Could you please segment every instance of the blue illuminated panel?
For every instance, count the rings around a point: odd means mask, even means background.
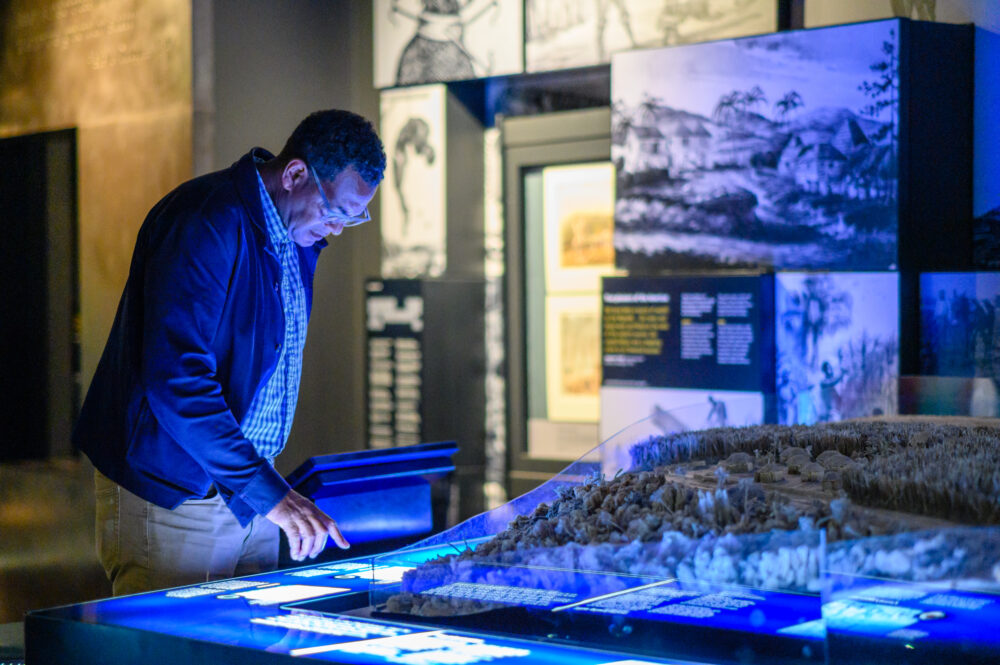
[[[405,587],[409,592],[429,596],[477,601],[526,608],[553,610],[598,596],[620,592],[658,581],[657,578],[583,571],[490,565],[463,561],[457,566],[461,573],[443,578],[436,575],[415,578]],[[442,566],[442,572],[452,572],[449,567]]]
[[[728,663],[750,654],[767,654],[767,663],[810,663],[823,661],[825,630],[822,622],[821,599],[815,594],[763,591],[741,587],[682,582],[678,579],[548,567],[488,564],[466,559],[452,559],[423,566],[419,574],[406,577],[401,583],[373,590],[373,604],[386,612],[378,616],[392,620],[429,622],[445,628],[457,628],[531,639],[543,632],[565,642],[597,648]],[[393,597],[399,593],[412,594],[413,608],[431,613],[425,617],[389,613],[391,607],[408,607],[411,597]],[[317,604],[306,600],[300,606],[317,608]],[[397,562],[401,560],[393,555],[379,560]]]
[[[415,665],[445,662],[455,664],[498,661],[528,665],[562,663],[573,665],[647,664],[682,663],[657,659],[634,659],[599,651],[524,640],[502,638],[354,616],[310,612],[298,608],[316,600],[330,601],[362,593],[366,605],[369,586],[373,579],[385,582],[399,579],[406,566],[372,565],[371,559],[357,559],[116,598],[32,613],[27,621],[28,653],[37,665],[55,661],[50,654],[67,655],[62,649],[77,649],[73,643],[63,647],[39,644],[39,626],[48,630],[54,620],[62,626],[74,624],[73,635],[80,636],[80,627],[92,626],[95,631],[110,627],[130,629],[128,633],[111,633],[112,637],[86,639],[93,652],[83,657],[76,651],[75,662],[115,662],[134,640],[134,630],[144,633],[143,644],[156,644],[164,659],[185,639],[229,647],[240,647],[267,654],[267,663],[276,655],[353,664],[397,663]],[[436,556],[444,552],[436,548],[421,551],[415,558]],[[259,662],[250,654],[246,663]],[[146,662],[159,662],[154,654]]]
[[[828,653],[830,663],[940,663],[945,655],[960,655],[962,663],[1000,663],[1000,596],[930,584],[897,583],[833,574],[826,580],[840,591],[827,598],[821,613],[817,596],[711,585],[668,579],[549,569],[518,569],[472,564],[471,577],[424,583],[417,593],[497,604],[508,609],[475,613],[449,625],[427,625],[434,619],[369,613],[368,598],[372,584],[398,588],[405,571],[468,544],[403,550],[396,559],[355,559],[171,589],[30,613],[26,623],[28,654],[35,665],[59,662],[92,663],[121,661],[120,652],[139,644],[160,654],[142,662],[152,665],[167,661],[180,648],[246,649],[241,665],[299,659],[356,664],[395,663],[406,664],[505,662],[521,664],[640,665],[659,663],[728,662],[741,653],[767,657],[767,663],[820,663]],[[87,658],[80,657],[80,643],[87,644]]]
[[[702,584],[683,583],[676,580],[669,580],[643,586],[627,592],[594,599],[566,609],[574,612],[610,616],[622,616],[649,621],[677,623],[774,635],[786,635],[818,640],[823,640],[820,600],[816,596],[765,591],[753,589],[714,587]]]
[[[823,606],[823,617],[827,626],[831,652],[837,656],[839,662],[851,663],[860,662],[858,652],[884,654],[895,662],[939,662],[942,655],[962,656],[962,663],[1000,663],[1000,595],[953,589],[946,583],[901,583],[843,575],[830,575],[831,587],[848,589],[833,595]]]
[[[350,542],[355,545],[402,538],[412,539],[434,531],[431,484],[455,469],[450,457],[458,450],[455,442],[435,442],[383,450],[367,450],[319,456],[308,459],[286,478],[293,489],[310,498],[323,510],[335,518],[341,531]]]

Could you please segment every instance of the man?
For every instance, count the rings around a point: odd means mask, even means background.
[[[317,556],[329,536],[342,548],[349,547],[332,518],[290,488],[272,464],[288,437],[297,398],[306,326],[311,305],[313,275],[324,237],[368,220],[367,207],[385,170],[383,146],[369,122],[351,112],[332,110],[313,113],[298,125],[277,158],[257,147],[228,169],[184,182],[152,208],[139,232],[127,281],[110,335],[74,431],[74,442],[96,465],[98,553],[117,595],[272,570],[277,564],[279,528],[285,532],[294,560]]]

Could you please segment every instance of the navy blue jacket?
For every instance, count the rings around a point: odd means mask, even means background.
[[[255,148],[230,168],[193,179],[177,187],[154,206],[140,228],[127,280],[110,334],[73,433],[75,445],[86,453],[97,469],[129,491],[153,503],[171,509],[188,499],[204,497],[214,485],[244,527],[256,513],[267,514],[288,491],[288,484],[242,433],[240,425],[256,394],[274,370],[284,335],[284,319],[280,296],[281,265],[267,237],[253,155],[269,160],[268,152]],[[319,252],[327,244],[322,240],[311,248],[297,247],[308,313],[311,309],[313,276]]]

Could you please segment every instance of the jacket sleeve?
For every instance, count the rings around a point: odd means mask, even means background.
[[[240,237],[234,224],[204,216],[166,221],[168,228],[147,256],[144,295],[142,379],[151,410],[164,430],[190,454],[220,488],[225,488],[262,516],[271,510],[288,491],[289,485],[243,434],[217,378],[217,363],[212,348],[233,278]]]

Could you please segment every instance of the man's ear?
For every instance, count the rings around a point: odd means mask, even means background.
[[[285,190],[290,192],[297,188],[310,179],[308,167],[304,160],[297,158],[291,158],[285,165],[282,171],[282,186]]]

